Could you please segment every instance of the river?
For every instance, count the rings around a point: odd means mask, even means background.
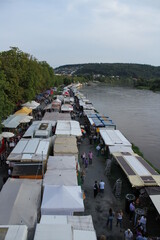
[[[151,162],[154,166],[160,170],[160,93],[155,93],[151,91],[145,90],[139,90],[127,87],[117,87],[108,86],[104,84],[97,84],[99,85],[87,86],[83,87],[80,91],[91,101],[98,112],[105,115],[109,116],[113,121],[116,125],[117,129],[121,131],[125,135],[128,140],[138,146],[140,150],[143,154],[145,158]]]

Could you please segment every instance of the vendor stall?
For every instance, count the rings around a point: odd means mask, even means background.
[[[43,198],[41,208],[41,215],[72,215],[76,212],[84,212],[83,195],[80,186],[56,186],[46,185],[44,188]]]

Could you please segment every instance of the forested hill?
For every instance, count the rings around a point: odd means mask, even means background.
[[[154,78],[160,78],[160,67],[150,66],[152,65],[135,64],[115,63],[95,63],[91,64],[83,64],[69,65],[59,66],[61,67],[55,69],[55,73],[69,73],[75,75],[101,75],[109,77],[112,76],[126,77],[139,78],[149,79]]]

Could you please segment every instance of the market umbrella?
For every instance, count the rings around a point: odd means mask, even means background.
[[[5,138],[9,138],[14,137],[14,133],[10,132],[2,132],[2,137]]]

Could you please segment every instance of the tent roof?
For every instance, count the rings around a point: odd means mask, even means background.
[[[89,240],[87,239],[92,240],[97,240],[96,233],[95,231],[88,231],[74,230],[73,233],[73,239],[75,240],[79,240],[83,239],[84,240]]]
[[[73,120],[68,121],[62,120],[58,120],[57,123],[56,130],[55,134],[58,135],[69,135],[78,136],[82,136],[80,125],[78,121],[71,121]]]
[[[14,225],[18,224],[22,225],[23,224],[31,228],[35,226],[33,225],[37,222],[38,210],[40,206],[41,196],[41,181],[39,180],[19,179],[11,179],[9,178],[2,188],[0,196],[0,225]]]
[[[62,169],[64,170],[67,169],[74,169],[75,171],[76,167],[76,163],[75,156],[49,156],[47,166],[47,170],[60,169],[58,170]]]
[[[160,214],[160,195],[150,195],[150,197],[159,214]]]
[[[24,139],[22,138],[17,144],[13,150],[10,154],[7,159],[9,161],[19,161],[23,162],[27,161],[32,162],[33,161],[41,162],[43,157],[43,162],[44,160],[45,162],[48,157],[48,155],[50,144],[50,139],[40,139],[36,138],[28,139]]]
[[[69,104],[62,104],[61,107],[61,111],[68,112],[74,111],[73,110],[73,106]]]
[[[104,129],[100,129],[100,134],[102,138],[106,145],[111,146],[118,145],[131,146],[131,144],[124,136],[119,130],[110,130],[103,128]]]
[[[36,102],[36,101],[29,101],[31,102],[27,102],[23,104],[22,105],[22,106],[27,107],[31,109],[35,109],[41,104]]]
[[[37,224],[35,233],[34,240],[51,240],[73,240],[72,235],[72,229],[70,225],[64,224],[58,224],[54,225],[48,224]]]
[[[46,112],[43,118],[43,120],[51,120],[57,122],[59,120],[71,120],[71,118],[70,113],[66,113],[52,112]]]
[[[52,109],[52,103],[48,104],[44,107],[44,110],[48,110]]]
[[[21,109],[15,112],[16,116],[18,114],[27,114],[27,115],[31,113],[32,111],[32,109],[26,107],[22,107]]]
[[[80,239],[89,240],[95,240],[97,239],[95,231],[76,230],[72,229],[71,225],[69,224],[37,224],[35,233],[34,240],[42,240],[40,239],[50,240],[52,235],[52,240],[73,240],[82,240]],[[63,228],[63,232],[62,230]]]
[[[93,110],[86,110],[88,109],[84,110],[83,112],[85,116],[89,114],[93,114],[97,113]]]
[[[28,234],[27,226],[23,225],[0,225],[0,239],[3,240],[27,240],[27,232]],[[4,235],[5,233],[5,237]]]
[[[76,170],[61,170],[63,169],[57,170],[57,169],[55,170],[47,170],[44,177],[43,185],[56,185],[63,186],[61,185],[68,186],[76,186],[78,185],[77,178]]]
[[[147,192],[153,203],[159,214],[160,214],[160,187],[146,187],[145,189]]]
[[[47,122],[48,126],[48,129],[46,130],[47,134],[48,137],[49,133],[48,131],[50,130],[51,132],[51,126],[55,126],[56,122],[54,121],[46,120],[42,120],[40,121],[33,121],[32,123],[26,131],[23,136],[23,138],[30,138],[34,137],[35,130],[36,131],[38,131],[38,127],[39,128],[41,124],[45,123],[46,124]],[[46,132],[43,130],[41,130],[40,136],[42,136],[42,131]],[[38,132],[37,133],[38,135]]]
[[[5,128],[17,128],[19,124],[20,124],[22,120],[26,118],[26,115],[25,114],[21,115],[17,115],[13,114],[15,115],[10,115],[7,119],[2,122],[2,124],[3,124]]]
[[[43,198],[41,208],[41,214],[53,215],[56,214],[61,215],[65,215],[63,214],[70,215],[74,213],[72,212],[83,212],[84,210],[83,198],[81,188],[80,186],[56,186],[46,185],[44,188]]]
[[[144,159],[138,155],[127,152],[122,152],[120,153],[114,153],[112,154],[115,158],[127,176],[129,180],[133,187],[153,186],[160,186],[160,176]]]
[[[42,215],[41,218],[40,223],[45,224],[69,224],[71,225],[73,229],[81,230],[94,231],[93,220],[92,222],[92,217],[91,215],[85,216],[76,216],[58,215]]]
[[[78,153],[77,142],[76,137],[74,136],[57,136],[55,140],[54,147],[54,155],[61,155],[66,154],[64,155],[72,154],[76,154]]]
[[[112,153],[125,152],[133,153],[133,151],[131,147],[125,146],[118,145],[114,146],[109,146],[109,151],[112,155]]]

